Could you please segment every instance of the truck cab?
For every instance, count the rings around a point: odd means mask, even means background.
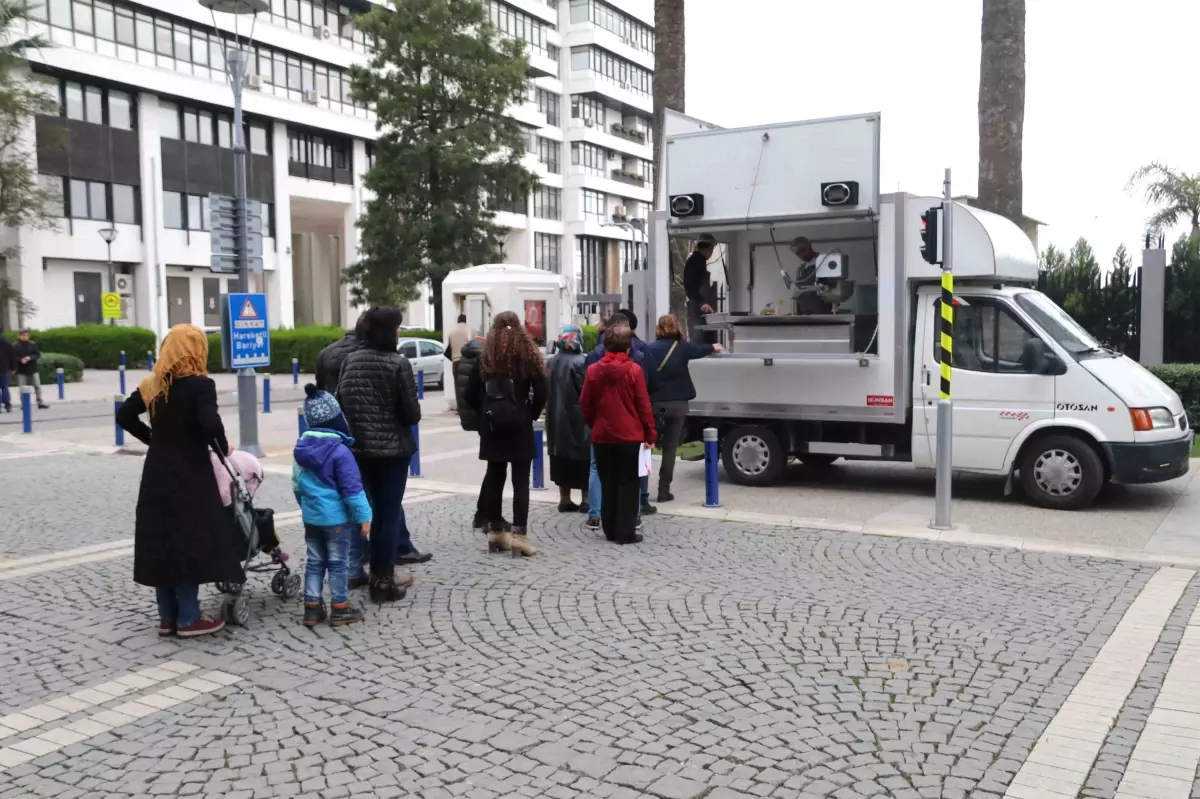
[[[667,137],[665,209],[655,213],[651,230],[651,271],[666,267],[673,241],[712,237],[720,245],[727,308],[706,316],[691,336],[716,336],[727,353],[690,363],[697,394],[689,408],[689,435],[698,439],[703,428],[717,428],[725,473],[738,484],[768,484],[778,480],[792,457],[819,466],[840,459],[910,461],[919,468],[934,468],[942,364],[942,271],[922,256],[922,213],[943,203],[939,198],[878,192],[879,114],[769,126],[692,132]],[[1065,510],[1090,505],[1106,482],[1156,482],[1186,474],[1193,436],[1179,397],[1137,363],[1102,346],[1037,289],[1038,256],[1026,233],[1005,218],[958,203],[949,203],[953,231],[954,327],[950,367],[954,469],[1019,479],[1030,502]],[[797,292],[806,270],[820,302]]]

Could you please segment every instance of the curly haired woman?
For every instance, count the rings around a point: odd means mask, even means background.
[[[465,403],[479,414],[480,458],[488,463],[481,491],[481,505],[489,526],[489,551],[510,551],[531,557],[537,552],[527,539],[531,463],[534,457],[533,421],[541,416],[546,404],[547,390],[546,368],[543,355],[523,328],[517,314],[507,310],[495,316],[488,334],[478,368],[472,371],[464,395]],[[509,465],[512,471],[513,511],[511,534],[505,531],[502,515],[502,493]]]

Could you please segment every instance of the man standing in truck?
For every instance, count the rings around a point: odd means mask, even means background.
[[[821,297],[818,291],[816,275],[820,254],[814,250],[808,238],[801,236],[793,239],[790,246],[791,250],[801,262],[791,283],[792,296],[796,315],[825,314],[830,312],[830,307]]]
[[[704,324],[704,315],[713,313],[711,284],[708,263],[712,257],[715,245],[715,238],[709,234],[701,234],[694,245],[693,251],[685,263],[683,278],[683,284],[687,299],[688,321],[688,334],[691,341],[701,343],[716,339],[712,331],[700,331],[696,329]]]

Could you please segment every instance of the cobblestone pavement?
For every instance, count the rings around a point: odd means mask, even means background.
[[[128,556],[6,579],[0,562],[0,753],[0,797],[218,796],[233,799],[268,797],[658,797],[662,799],[773,797],[1000,797],[1048,723],[1156,568],[1123,563],[659,516],[648,518],[642,546],[613,547],[569,517],[534,503],[532,525],[539,556],[520,560],[486,553],[482,538],[467,529],[474,502],[458,495],[411,504],[408,515],[419,544],[436,552],[404,602],[368,609],[365,623],[339,630],[301,628],[298,604],[281,602],[256,580],[249,625],[204,640],[158,640],[149,591],[131,584]],[[0,519],[3,556],[59,550],[130,536],[140,459],[119,456],[55,457],[0,461],[0,478],[17,506]],[[1200,592],[1194,582],[1173,613],[1086,784],[1085,796],[1111,797]],[[286,479],[272,478],[264,502],[287,510]],[[284,527],[285,544],[298,554],[299,528]],[[218,597],[206,588],[204,604],[215,609]]]

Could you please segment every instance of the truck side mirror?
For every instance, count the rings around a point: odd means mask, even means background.
[[[1039,338],[1031,338],[1026,343],[1022,357],[1022,363],[1031,373],[1041,375],[1057,375],[1066,373],[1065,366],[1055,353],[1050,350],[1044,341]]]

